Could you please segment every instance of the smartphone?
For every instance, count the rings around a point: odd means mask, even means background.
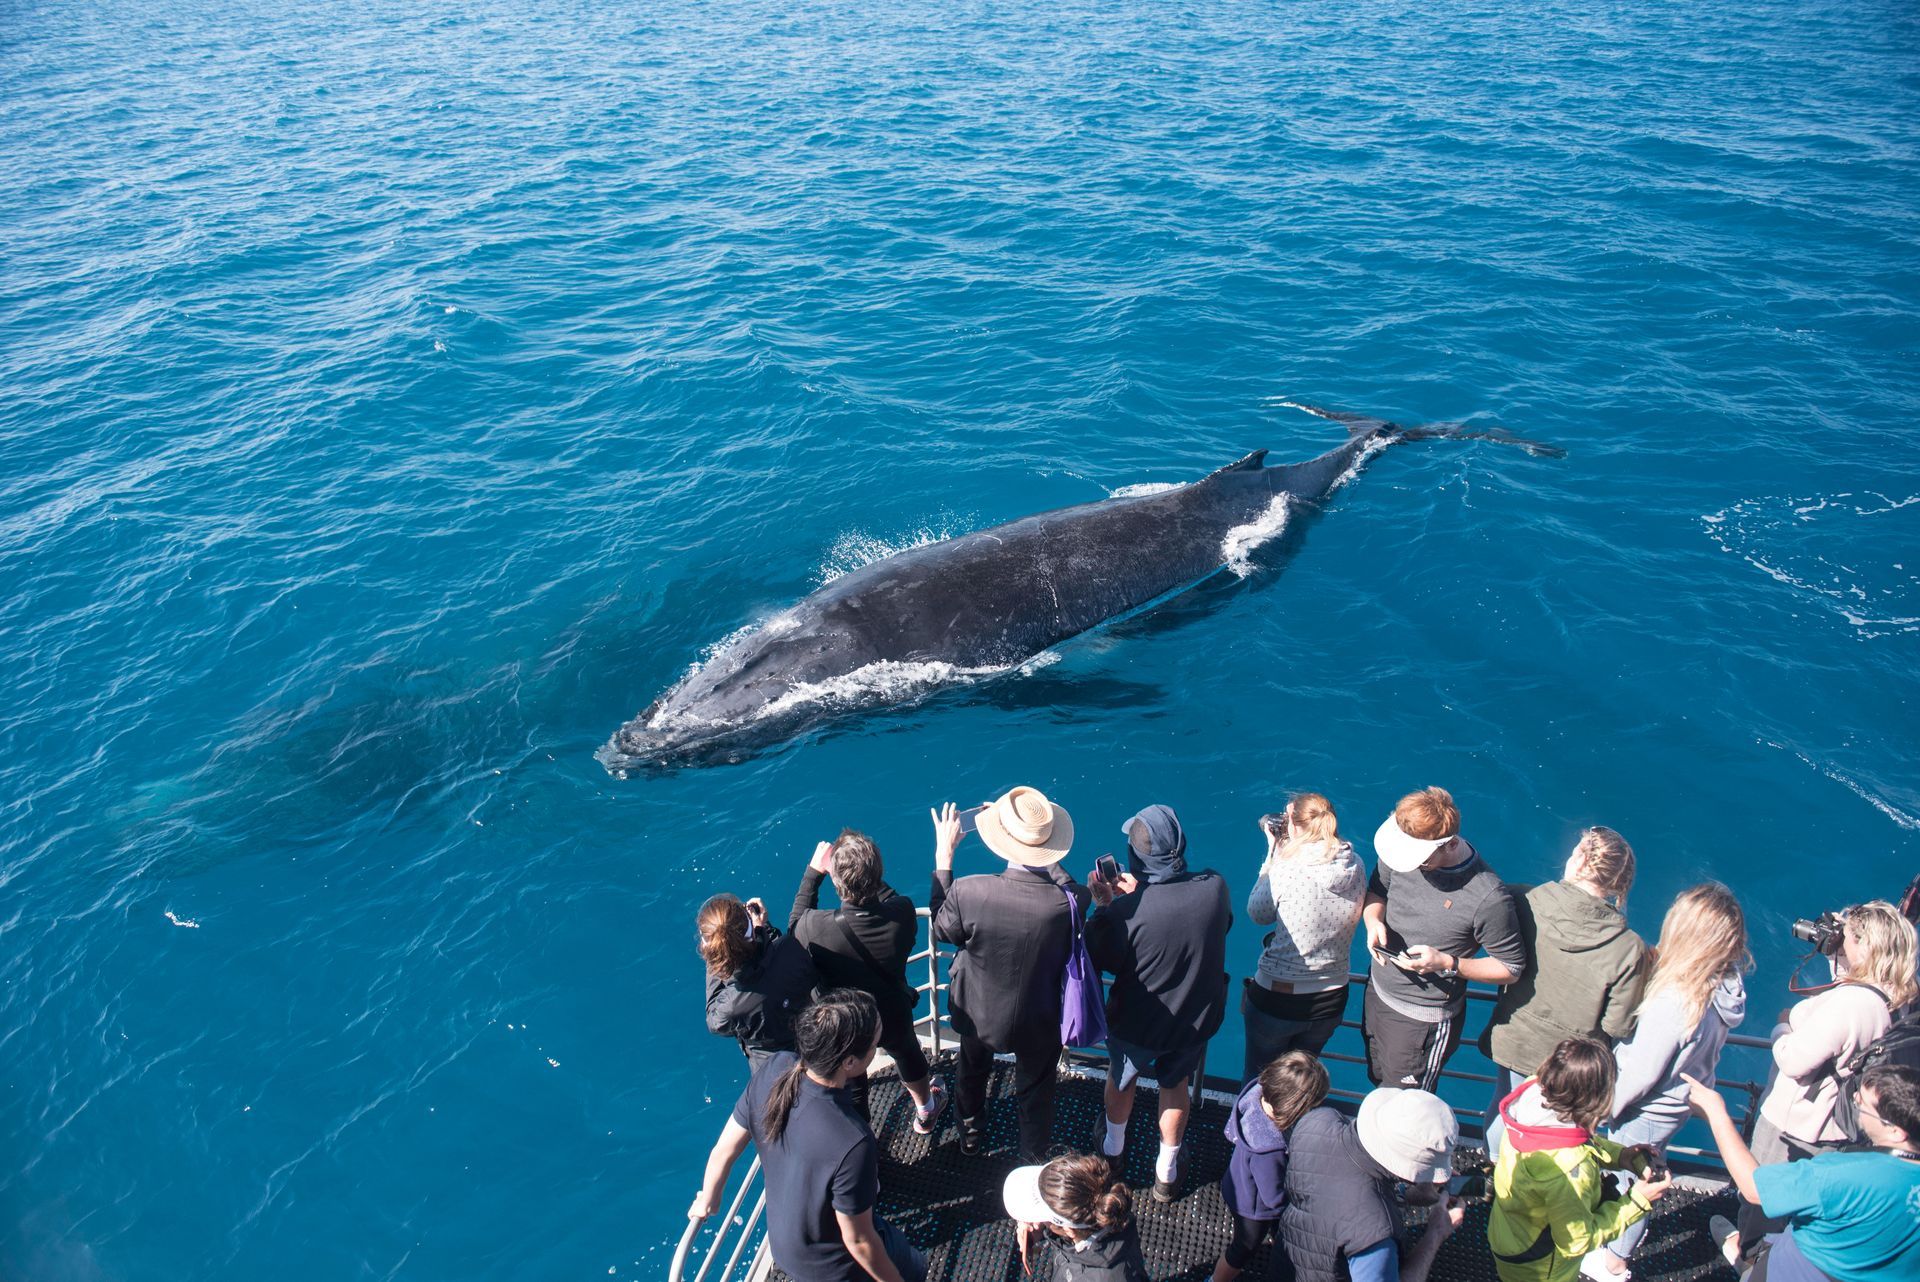
[[[1107,886],[1117,886],[1121,873],[1119,866],[1115,857],[1110,854],[1103,854],[1096,860],[1096,873]]]
[[[963,834],[976,832],[978,816],[988,807],[985,803],[958,812],[959,831]]]
[[[1484,1197],[1487,1193],[1487,1176],[1483,1173],[1455,1174],[1447,1183],[1447,1192],[1449,1197],[1457,1199],[1472,1199]]]

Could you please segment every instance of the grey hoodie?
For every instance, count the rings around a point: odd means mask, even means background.
[[[1698,1021],[1689,1024],[1680,994],[1670,987],[1658,993],[1642,1007],[1632,1038],[1617,1047],[1618,1076],[1614,1098],[1611,1128],[1616,1131],[1633,1121],[1639,1139],[1649,1130],[1667,1129],[1669,1137],[1688,1120],[1687,1087],[1679,1075],[1686,1072],[1710,1087],[1715,1084],[1717,1062],[1730,1030],[1738,1027],[1744,1018],[1746,998],[1739,975],[1724,976],[1711,995],[1706,1009]]]
[[[1570,882],[1556,881],[1531,888],[1517,904],[1530,961],[1525,975],[1502,991],[1479,1046],[1498,1065],[1525,1076],[1535,1073],[1560,1040],[1577,1034],[1619,1039],[1629,1032],[1644,980],[1642,965],[1646,946],[1617,909]]]

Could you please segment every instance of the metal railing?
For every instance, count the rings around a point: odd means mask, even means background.
[[[690,1222],[675,1251],[669,1282],[709,1282],[708,1273],[718,1255],[732,1243],[725,1266],[710,1282],[730,1282],[750,1243],[755,1248],[743,1280],[753,1282],[767,1274],[771,1262],[762,1233],[756,1237],[765,1207],[765,1191],[760,1186],[757,1154],[743,1178],[725,1216]],[[915,1019],[915,1028],[931,1059],[937,1058],[948,1044],[958,1044],[940,996],[950,987],[941,977],[941,961],[958,951],[935,942],[929,921],[926,946],[908,956],[908,965],[925,962],[927,981],[916,986],[916,993],[929,995],[928,1013]],[[1744,1098],[1745,1106],[1737,1115],[1742,1134],[1750,1139],[1766,1082],[1719,1079],[1718,1088]],[[1499,1080],[1494,1075],[1451,1066],[1441,1069],[1441,1082],[1473,1083],[1488,1095]],[[1235,1096],[1241,1084],[1237,1080],[1207,1076],[1204,1055],[1197,1073],[1197,1090]],[[1483,1135],[1483,1110],[1460,1105],[1439,1092],[1462,1123],[1462,1132]],[[1063,1050],[1063,1061],[1103,1066],[1107,1057],[1104,1048]],[[1668,1152],[1711,1166],[1720,1165],[1717,1153],[1695,1147],[1669,1144]],[[689,1280],[684,1271],[695,1255],[703,1227],[717,1220],[713,1239],[699,1253],[700,1267]],[[1727,1046],[1764,1051],[1772,1046],[1768,1039],[1730,1033]],[[1325,1048],[1320,1059],[1366,1068],[1365,1056]],[[1466,991],[1470,1002],[1492,1003],[1499,995],[1499,988],[1470,984]],[[1352,1103],[1364,1098],[1367,1090],[1334,1086],[1329,1095]],[[1349,972],[1348,985],[1363,992],[1369,979],[1363,972]],[[740,1219],[739,1208],[750,1192],[758,1190],[750,1214]],[[1341,1028],[1359,1031],[1362,1025],[1357,1019],[1342,1019]],[[929,920],[929,909],[918,907],[917,917]]]

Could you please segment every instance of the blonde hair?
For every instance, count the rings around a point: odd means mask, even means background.
[[[1586,869],[1586,878],[1623,908],[1635,875],[1637,862],[1631,846],[1621,834],[1608,827],[1596,825],[1587,829],[1573,851],[1582,858]]]
[[[1671,988],[1678,994],[1690,1025],[1697,1025],[1716,986],[1729,975],[1751,969],[1754,963],[1748,952],[1743,910],[1729,888],[1717,882],[1709,882],[1683,890],[1665,914],[1658,942],[1648,955],[1653,959],[1651,976],[1645,988],[1641,1011],[1658,994]]]
[[[1911,1002],[1916,994],[1916,928],[1887,901],[1875,900],[1849,909],[1845,915],[1845,928],[1848,935],[1859,940],[1866,947],[1867,959],[1861,970],[1849,975],[1849,979],[1874,985],[1884,993],[1890,1006],[1896,1009]]]
[[[1289,817],[1288,836],[1275,852],[1277,859],[1288,860],[1307,854],[1317,844],[1317,850],[1306,862],[1321,863],[1330,862],[1341,841],[1336,813],[1323,795],[1311,792],[1295,794],[1289,800],[1286,812]]]
[[[1408,836],[1418,840],[1437,841],[1456,837],[1460,830],[1460,813],[1450,793],[1440,787],[1429,787],[1403,796],[1394,809],[1394,822]]]

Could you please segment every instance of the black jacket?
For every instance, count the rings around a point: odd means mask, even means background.
[[[1093,964],[1114,976],[1106,1004],[1110,1035],[1144,1049],[1166,1052],[1186,1049],[1205,1042],[1222,1026],[1227,1000],[1228,983],[1225,967],[1225,939],[1233,920],[1226,881],[1210,869],[1149,883],[1095,912],[1087,928],[1087,943]]]
[[[793,1020],[811,1000],[820,980],[807,950],[792,938],[768,927],[756,957],[730,978],[708,977],[706,1008],[708,1029],[715,1034],[735,1037],[748,1057],[777,1050],[794,1050]]]
[[[917,919],[912,901],[883,885],[878,897],[863,905],[844,905],[835,912],[817,907],[824,874],[809,865],[792,905],[788,933],[808,949],[824,987],[853,987],[873,994],[884,1018],[891,1021],[910,1016],[919,1000],[905,972],[917,938]],[[880,969],[869,966],[849,942],[849,932]]]
[[[1067,893],[1083,915],[1089,900],[1088,892],[1057,865],[1042,871],[1011,864],[999,875],[972,875],[955,881],[950,871],[935,871],[930,898],[936,939],[960,946],[952,963],[948,1004],[952,1026],[963,1035],[973,1035],[999,1049],[1013,1045],[1016,1035],[1050,1027],[1057,1036],[1061,1012],[1061,989],[1072,936]]]
[[[1081,1251],[1049,1234],[1048,1240],[1053,1249],[1046,1253],[1052,1260],[1052,1282],[1150,1282],[1151,1277],[1145,1263],[1136,1222],[1130,1221],[1120,1230],[1095,1238]],[[1036,1269],[1036,1278],[1043,1275]]]

